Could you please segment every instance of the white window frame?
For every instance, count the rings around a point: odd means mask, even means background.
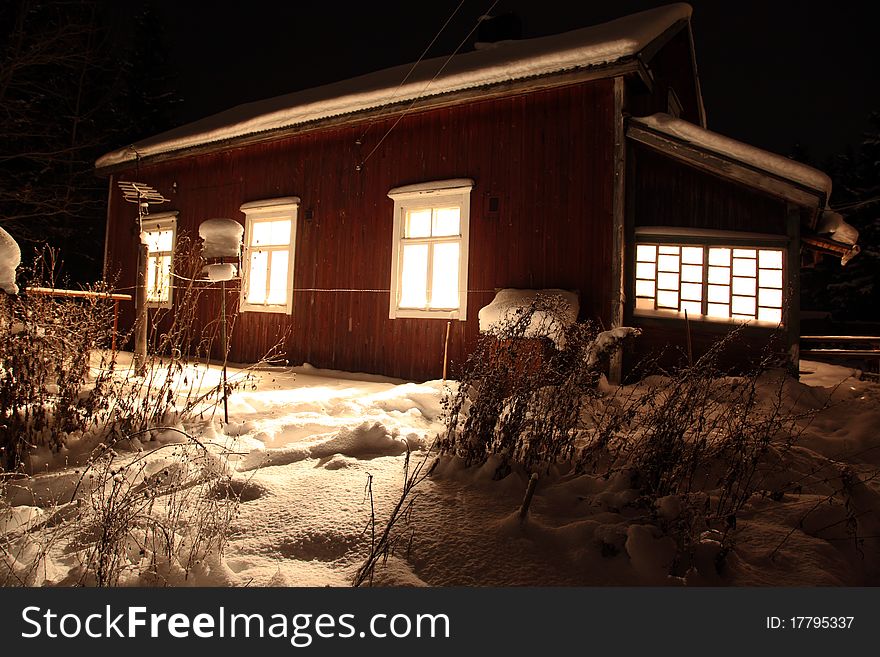
[[[422,183],[395,188],[387,193],[394,202],[392,255],[389,318],[433,318],[467,320],[467,308],[470,196],[474,183],[472,179],[454,179]],[[457,308],[446,309],[424,308],[401,308],[400,303],[402,292],[402,254],[404,245],[415,242],[431,244],[455,242],[459,244],[459,274],[458,278],[459,304]],[[405,214],[412,209],[458,206],[460,210],[460,236],[417,238],[404,238]],[[429,259],[426,277],[428,287],[432,279],[432,259],[433,249],[429,249]],[[429,286],[427,298],[431,298]]]
[[[789,271],[788,237],[780,235],[713,230],[695,230],[665,227],[636,228],[632,262],[632,307],[634,317],[684,318],[684,310],[659,308],[659,261],[660,253],[658,248],[653,275],[654,308],[639,308],[638,284],[651,279],[639,274],[639,245],[648,245],[670,247],[697,247],[703,250],[702,263],[697,266],[702,267],[700,302],[702,309],[700,314],[687,313],[688,320],[725,324],[747,323],[759,326],[785,326],[787,322]],[[746,293],[745,298],[753,298],[755,302],[755,317],[727,317],[709,314],[710,296],[710,287],[727,287],[728,299],[729,313],[733,310],[731,304],[736,293],[734,279],[754,280],[754,293]],[[736,261],[749,259],[735,255],[737,251],[755,251],[755,273],[739,275],[734,271]],[[710,249],[730,249],[731,261],[726,265],[715,265],[709,262]],[[761,267],[761,250],[779,252],[781,256],[781,267]],[[781,300],[779,306],[762,306],[759,300],[762,292],[774,292],[778,290]],[[780,322],[757,319],[761,307],[780,311]],[[720,285],[713,284],[709,269],[727,269],[728,282]],[[774,283],[761,285],[762,272],[771,272],[780,271],[781,282],[778,286]],[[680,259],[678,268],[679,284],[678,294],[683,294],[684,261]]]
[[[176,247],[177,229],[177,219],[178,211],[170,211],[147,216],[141,223],[141,229],[142,233],[166,230],[172,230],[171,251],[163,251],[147,252],[147,260],[144,264],[143,274],[145,287],[147,282],[147,273],[149,269],[149,259],[154,258],[159,258],[163,256],[170,256],[168,298],[164,301],[149,300],[149,290],[145,290],[146,306],[150,308],[171,308],[173,304],[174,278],[174,256]]]
[[[243,204],[240,209],[245,216],[244,244],[239,308],[241,312],[259,312],[291,314],[293,309],[293,288],[295,261],[295,246],[297,230],[297,219],[300,197],[282,197],[273,199],[259,200]],[[288,251],[287,299],[284,304],[252,303],[247,300],[250,279],[251,253],[255,250]],[[261,222],[287,220],[291,221],[291,233],[288,245],[261,247],[252,244],[254,225]],[[267,270],[267,277],[271,274]]]

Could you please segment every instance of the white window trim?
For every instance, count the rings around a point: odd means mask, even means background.
[[[171,255],[168,297],[167,301],[146,301],[146,307],[151,308],[169,308],[173,307],[174,279],[174,258],[176,247],[178,210],[148,215],[141,223],[141,232],[172,229],[172,242],[170,251],[148,252],[147,258],[165,255]],[[145,283],[149,264],[144,263],[144,271]]]
[[[472,179],[454,179],[422,183],[395,188],[388,192],[388,196],[394,201],[392,257],[390,293],[389,318],[421,318],[456,319],[462,321],[467,320],[467,308],[470,196],[474,183]],[[460,207],[460,236],[457,241],[460,245],[459,258],[459,307],[455,309],[433,309],[399,308],[399,302],[402,291],[400,278],[401,274],[404,219],[407,210],[423,207],[434,207],[443,204],[454,204]],[[447,238],[441,238],[428,241],[454,241]],[[429,269],[427,276],[430,282],[431,273]]]
[[[677,246],[698,246],[704,248],[704,271],[707,266],[708,248],[753,249],[769,249],[782,251],[782,306],[781,310],[782,320],[778,323],[754,319],[731,317],[727,318],[707,315],[687,316],[690,321],[721,324],[749,324],[762,327],[785,326],[788,322],[788,307],[786,290],[789,283],[788,236],[784,235],[709,229],[694,229],[674,227],[651,226],[636,228],[632,260],[630,264],[633,273],[631,295],[633,316],[669,319],[682,319],[685,314],[681,311],[658,309],[640,309],[636,307],[636,249],[639,244],[651,244]],[[708,283],[704,273],[703,288],[703,302],[705,306]]]
[[[295,263],[295,246],[297,230],[297,219],[300,197],[282,197],[278,198],[255,201],[243,204],[240,209],[245,215],[244,245],[239,310],[243,312],[258,312],[291,314],[293,307],[293,287]],[[254,223],[288,218],[291,222],[290,241],[288,245],[288,263],[287,298],[285,304],[259,304],[249,303],[246,298],[249,285],[251,244]]]

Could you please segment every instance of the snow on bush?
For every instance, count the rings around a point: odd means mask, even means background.
[[[21,253],[18,245],[9,233],[0,226],[0,289],[11,295],[18,294],[18,287],[16,284],[16,270],[21,261]]]
[[[202,254],[204,258],[227,257],[237,257],[240,252],[244,228],[239,222],[226,218],[208,219],[199,225],[199,235],[204,241]]]

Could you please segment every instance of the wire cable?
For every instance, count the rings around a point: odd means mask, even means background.
[[[394,98],[402,87],[411,76],[417,66],[424,58],[453,18],[464,4],[465,0],[461,0],[458,5],[428,45],[421,54],[414,64],[413,64],[404,78],[389,98],[389,101]],[[360,144],[364,138],[374,125],[375,121],[371,121],[365,130],[357,140],[356,143]]]
[[[434,76],[411,102],[362,161],[356,167],[357,170],[361,170],[365,164],[381,145],[384,141],[400,122],[412,109],[428,88],[440,75],[445,69],[448,64],[464,45],[477,29],[480,24],[493,10],[500,0],[495,0],[492,4],[477,20],[476,24],[460,43],[455,50],[446,60]]]

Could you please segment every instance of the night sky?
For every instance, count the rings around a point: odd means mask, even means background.
[[[814,164],[859,142],[871,111],[880,111],[877,42],[880,36],[871,3],[841,1],[836,3],[694,0],[693,25],[698,65],[710,129],[776,152],[790,154],[798,143]],[[152,0],[167,26],[165,36],[184,102],[177,111],[181,124],[238,104],[314,86],[416,60],[459,2],[365,2],[357,4],[249,1],[231,9],[217,3]],[[493,14],[515,11],[522,20],[524,37],[542,36],[594,24],[665,3],[648,0],[574,3],[570,0],[499,0]],[[493,0],[467,0],[427,56],[451,54]]]

